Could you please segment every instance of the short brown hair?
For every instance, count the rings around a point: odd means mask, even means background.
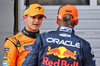
[[[70,21],[71,17],[72,18],[74,17],[70,14],[66,14],[62,17],[68,20],[62,20],[58,19],[58,22],[60,26],[67,26],[73,28],[74,28],[74,27],[76,23],[76,21]]]

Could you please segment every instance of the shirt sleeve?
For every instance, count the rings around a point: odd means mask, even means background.
[[[34,42],[32,46],[32,48],[30,52],[28,53],[24,60],[22,64],[22,66],[38,66],[38,55],[40,47],[39,45],[41,44],[41,40],[39,34],[38,36]]]
[[[91,48],[90,44],[88,42],[84,42],[83,48],[83,52],[84,56],[83,66],[96,66],[95,61],[95,60],[94,57],[95,59],[94,53]]]
[[[16,48],[13,43],[9,40],[6,40],[5,44],[4,45],[3,58],[3,66],[16,66],[16,61],[17,55],[18,53]]]

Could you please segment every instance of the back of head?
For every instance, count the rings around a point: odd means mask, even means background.
[[[58,11],[58,17],[57,15],[58,25],[61,26],[67,26],[73,28],[74,28],[74,26],[78,24],[78,13],[77,9],[73,6],[68,4],[68,5],[61,6]]]

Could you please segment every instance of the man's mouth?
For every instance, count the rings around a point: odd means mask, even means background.
[[[33,24],[37,27],[40,25],[38,24]]]

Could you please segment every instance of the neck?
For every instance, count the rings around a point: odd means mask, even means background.
[[[39,31],[35,32],[28,31],[24,28],[22,31],[23,34],[27,36],[32,38],[36,38],[39,33]]]
[[[75,28],[71,26],[66,26],[64,27],[69,27],[73,29]],[[60,24],[59,27],[62,27]],[[63,26],[64,26],[64,25],[63,24]]]

